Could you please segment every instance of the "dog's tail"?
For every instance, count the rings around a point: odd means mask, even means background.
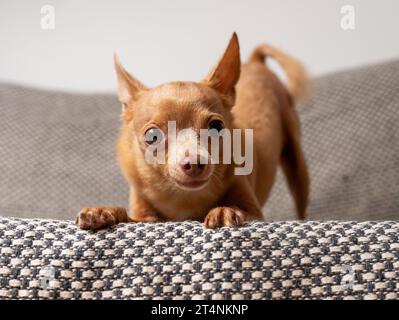
[[[271,57],[275,59],[280,65],[283,69],[288,79],[287,88],[294,102],[296,102],[300,99],[308,94],[309,90],[309,80],[307,72],[303,65],[299,61],[276,48],[272,47],[268,45],[264,44],[257,47],[253,52],[249,60],[250,61],[259,61],[264,62],[266,57]]]

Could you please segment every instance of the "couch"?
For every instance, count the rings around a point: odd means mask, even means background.
[[[179,223],[122,224],[109,229],[94,232],[79,230],[72,221],[81,208],[98,204],[128,206],[128,187],[120,173],[115,160],[115,142],[118,132],[120,106],[114,94],[80,94],[45,90],[4,83],[0,86],[0,299],[322,299],[398,299],[399,288],[399,61],[391,61],[319,77],[313,80],[313,94],[298,107],[302,126],[304,151],[309,164],[311,179],[311,201],[306,222],[295,221],[293,204],[280,171],[270,198],[264,209],[265,222],[251,222],[240,228],[205,229],[201,223],[188,221]]]

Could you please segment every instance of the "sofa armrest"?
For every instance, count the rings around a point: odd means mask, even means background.
[[[79,230],[72,222],[51,220],[7,218],[0,218],[0,298],[47,299],[150,299],[154,298],[169,299],[342,299],[346,298],[365,299],[398,299],[399,281],[399,222],[388,221],[376,222],[278,222],[274,223],[252,222],[240,228],[205,229],[200,222],[136,224],[121,224],[110,229],[95,232]]]

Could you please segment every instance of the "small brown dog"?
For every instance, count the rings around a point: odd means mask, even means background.
[[[278,165],[281,164],[296,205],[298,218],[304,219],[308,201],[309,181],[305,160],[301,149],[299,123],[294,107],[295,102],[305,93],[307,82],[305,71],[299,62],[276,49],[266,45],[257,47],[246,64],[241,65],[238,38],[234,33],[225,52],[217,65],[202,82],[173,82],[164,84],[152,89],[147,88],[126,71],[115,56],[115,66],[118,82],[118,96],[121,103],[123,124],[117,147],[119,163],[131,186],[130,195],[130,214],[123,208],[113,207],[84,208],[78,215],[76,222],[82,229],[99,229],[122,222],[146,222],[195,220],[204,221],[206,227],[239,226],[247,220],[262,220],[261,207],[266,201],[273,184]],[[148,147],[167,141],[168,121],[175,121],[177,130],[192,128],[196,133],[203,129],[212,129],[220,132],[224,129],[231,132],[233,128],[253,129],[253,171],[248,175],[236,175],[234,169],[237,165],[233,163],[218,164],[198,162],[199,154],[195,155],[195,160],[180,161],[188,155],[185,148],[178,161],[151,164],[146,161],[145,153]],[[274,73],[268,69],[264,61],[267,56],[273,57],[283,68],[288,78],[287,86],[283,85]],[[174,147],[170,143],[165,149]]]

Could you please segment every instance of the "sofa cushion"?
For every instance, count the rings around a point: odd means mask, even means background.
[[[278,222],[272,223],[256,222],[247,224],[241,228],[205,229],[200,222],[131,224],[123,224],[98,232],[81,231],[71,222],[44,220],[0,218],[0,298],[29,299],[243,299],[397,299],[399,282],[399,222]]]
[[[43,217],[72,219],[82,207],[101,205],[128,206],[128,186],[121,175],[115,159],[115,143],[118,132],[120,106],[115,96],[102,94],[87,95],[37,90],[13,85],[0,84],[0,216]],[[382,64],[329,75],[315,79],[313,96],[300,110],[305,154],[308,159],[312,183],[308,219],[347,219],[356,220],[379,219],[397,219],[399,215],[399,128],[399,61]],[[266,220],[295,219],[293,204],[280,172],[266,208]]]

